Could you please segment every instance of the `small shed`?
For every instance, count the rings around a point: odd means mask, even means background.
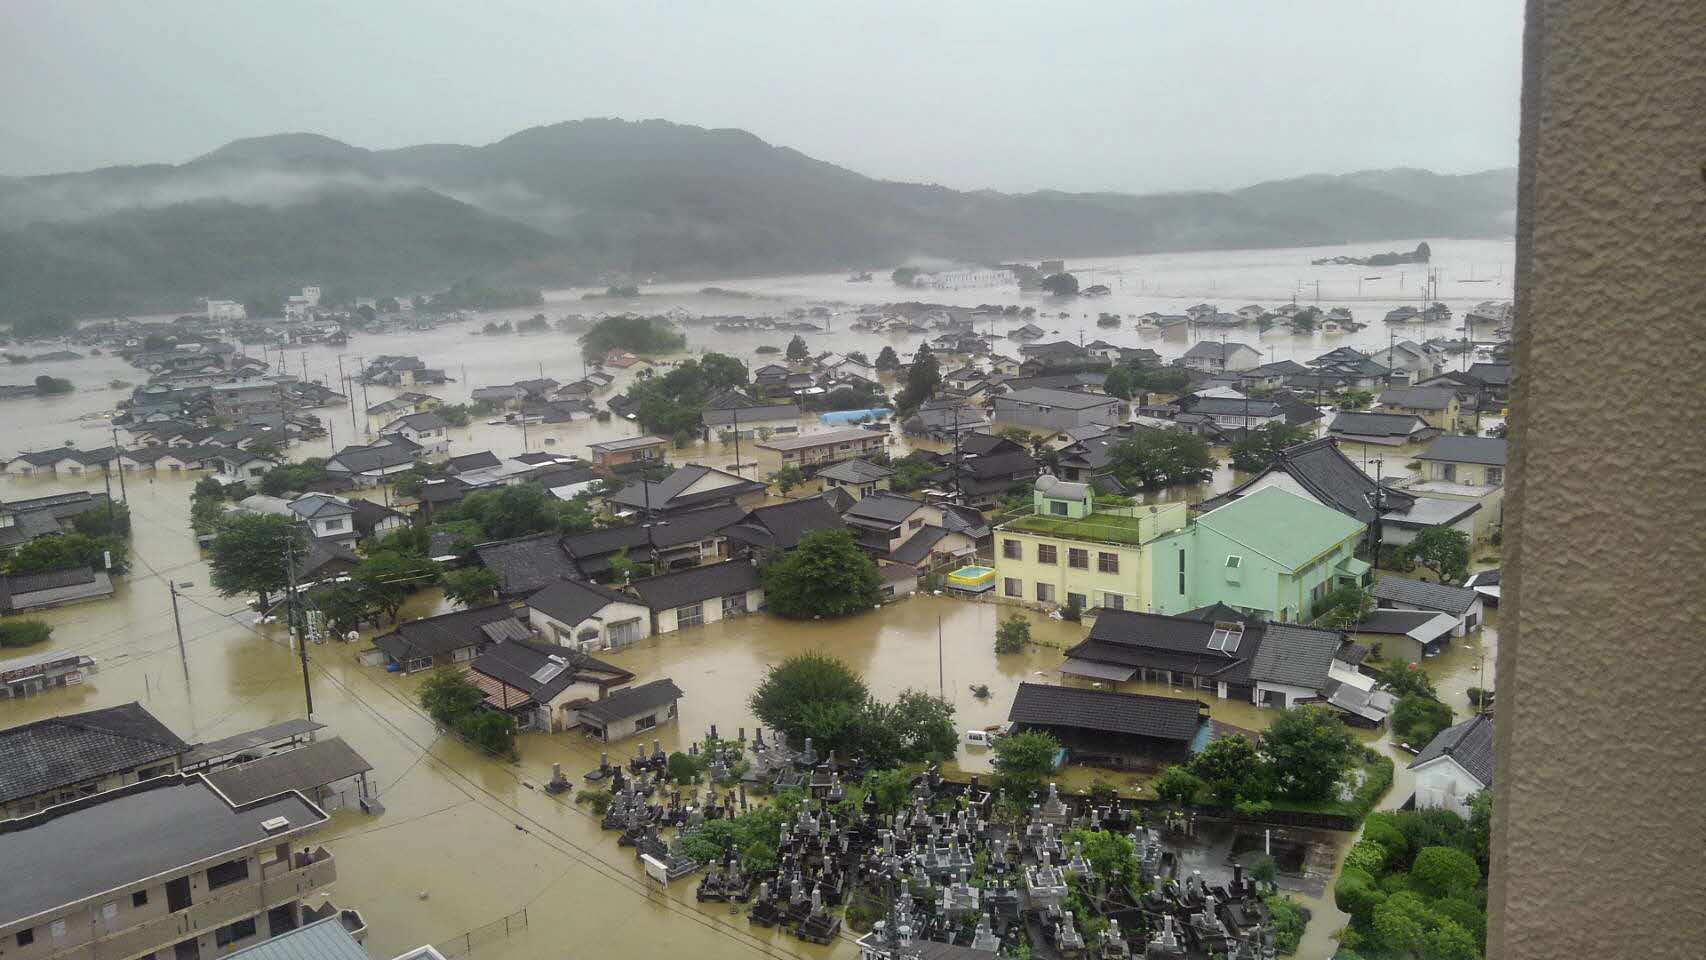
[[[577,720],[594,737],[608,743],[648,732],[659,726],[678,720],[677,700],[683,695],[672,679],[665,678],[615,692],[606,698],[576,708]]]

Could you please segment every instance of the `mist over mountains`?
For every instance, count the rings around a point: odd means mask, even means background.
[[[1274,181],[1235,191],[1156,194],[967,191],[872,179],[735,130],[714,130],[659,121],[584,120],[528,129],[483,147],[437,143],[376,152],[308,133],[239,140],[185,164],[120,167],[28,178],[0,178],[0,318],[42,310],[82,313],[190,308],[196,295],[244,298],[315,283],[364,295],[438,288],[463,278],[541,286],[623,276],[703,277],[858,268],[884,270],[916,256],[970,261],[1405,240],[1421,237],[1509,235],[1514,222],[1515,170],[1457,176],[1399,169]]]

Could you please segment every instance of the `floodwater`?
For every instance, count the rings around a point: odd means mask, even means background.
[[[660,892],[584,810],[540,791],[556,761],[574,778],[598,762],[598,748],[575,735],[526,735],[518,764],[492,762],[439,735],[412,697],[418,681],[357,664],[358,643],[310,649],[314,717],[368,758],[387,811],[377,818],[346,810],[314,838],[339,858],[334,900],[368,918],[370,953],[387,957],[425,941],[457,949],[460,936],[526,908],[528,927],[477,945],[477,955],[506,958],[685,952],[704,957],[852,955],[850,940],[825,949],[749,925],[725,905],[696,905],[691,879]],[[275,625],[256,625],[242,598],[217,597],[187,524],[191,477],[144,474],[123,478],[135,528],[132,568],[112,599],[43,613],[56,629],[49,648],[81,651],[99,659],[99,672],[78,686],[19,701],[0,701],[0,726],[139,700],[187,741],[218,738],[305,713],[302,666]],[[1001,606],[919,596],[861,616],[831,623],[793,623],[758,614],[653,639],[609,658],[646,679],[670,675],[685,689],[679,726],[658,732],[667,749],[702,735],[713,722],[725,736],[755,725],[744,700],[769,664],[806,649],[832,652],[862,672],[880,697],[911,687],[946,694],[964,730],[1002,722],[1018,682],[1057,680],[1062,649],[1083,636],[1081,626],[1032,616],[1036,647],[1023,655],[993,656],[993,631]],[[1095,312],[1176,312],[1201,299],[1235,307],[1289,299],[1297,280],[1321,281],[1323,305],[1346,304],[1375,325],[1357,335],[1300,337],[1233,331],[1278,358],[1306,359],[1341,343],[1379,347],[1388,333],[1378,318],[1399,299],[1355,300],[1356,267],[1311,268],[1308,259],[1336,249],[1191,254],[1097,260],[1095,281],[1117,288],[1113,296],[1072,305],[1090,317],[1084,334],[1178,355],[1189,343],[1123,325],[1117,332],[1094,327]],[[472,326],[451,326],[428,332],[360,338],[345,348],[291,348],[281,358],[290,372],[335,384],[339,359],[347,372],[372,354],[414,354],[458,381],[426,392],[457,402],[478,386],[543,375],[571,381],[583,371],[573,339],[562,334],[471,338]],[[718,284],[765,295],[751,300],[703,296],[695,285],[662,285],[634,302],[580,302],[579,291],[552,292],[547,315],[625,309],[757,314],[829,301],[878,302],[907,298],[957,303],[1045,301],[1013,290],[910,291],[819,276],[752,279]],[[80,389],[71,396],[0,404],[0,453],[73,443],[86,449],[111,441],[104,414],[129,391],[105,384],[145,378],[114,356],[26,369],[72,379]],[[587,443],[638,433],[632,423],[588,420],[526,429],[480,423],[452,432],[453,452],[547,450],[584,455]],[[1443,274],[1442,293],[1457,313],[1481,299],[1508,299],[1508,283],[1453,284],[1453,274],[1510,272],[1511,243],[1430,241]],[[1490,612],[1486,628],[1425,664],[1448,703],[1466,715],[1468,686],[1491,687],[1498,619]],[[1303,897],[1316,914],[1299,956],[1326,956],[1344,918],[1332,908],[1329,884],[1325,898]],[[688,329],[690,351],[720,350],[753,362],[755,348],[776,335],[725,335],[697,325]],[[98,475],[80,478],[0,478],[0,500],[103,485]],[[334,437],[291,450],[296,457],[323,453],[371,426],[344,407],[315,411],[332,424]],[[832,331],[808,337],[814,350],[881,349],[878,338],[845,331],[845,315]],[[1215,719],[1260,730],[1272,716],[1250,705],[1210,700]],[[1398,761],[1398,780],[1383,806],[1398,806],[1410,795],[1404,755],[1380,737],[1363,735]],[[672,459],[732,464],[732,446],[673,451]],[[436,590],[411,599],[404,616],[424,616],[445,608]],[[962,746],[958,767],[987,773],[989,754]],[[181,649],[166,580],[180,582]],[[361,408],[397,391],[357,388]],[[1416,451],[1384,451],[1388,474]],[[1223,490],[1239,478],[1223,467],[1211,487]],[[1141,778],[1109,774],[1125,790],[1141,789]],[[1065,783],[1085,786],[1094,774],[1073,769]],[[917,336],[889,341],[904,354],[916,348]],[[1053,325],[1076,339],[1079,317]],[[991,688],[987,701],[970,692],[980,683]]]

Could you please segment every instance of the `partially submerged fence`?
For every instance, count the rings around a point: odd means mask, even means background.
[[[528,926],[528,910],[524,908],[517,912],[451,938],[447,941],[434,944],[446,958],[470,956],[477,947],[505,939],[517,932],[526,930]]]

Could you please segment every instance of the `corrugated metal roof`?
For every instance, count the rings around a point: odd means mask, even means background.
[[[333,915],[227,955],[227,959],[236,958],[243,960],[369,960],[367,952],[341,924],[338,915]]]

